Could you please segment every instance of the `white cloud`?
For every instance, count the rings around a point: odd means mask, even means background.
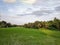
[[[2,20],[4,20],[13,24],[24,24],[29,22],[40,21],[46,21],[54,19],[56,17],[60,19],[60,14],[56,13],[54,13],[50,15],[43,15],[38,17],[34,15],[30,15],[22,16],[12,15],[14,16],[8,16],[4,15],[2,16]]]
[[[21,0],[23,4],[24,3],[29,4],[33,4],[37,1],[35,0]]]
[[[15,0],[3,0],[4,2],[9,3],[15,3],[17,1]]]
[[[11,9],[8,9],[9,12],[13,12],[14,10],[10,8]]]
[[[28,9],[23,7],[17,6],[14,8],[8,8],[8,12],[14,14],[21,14],[27,11],[25,10]]]
[[[60,0],[37,0],[34,5],[37,6],[42,6],[45,7],[43,6],[49,7],[53,7],[60,4]]]
[[[24,23],[33,22],[37,20],[41,20],[41,21],[47,21],[47,20],[50,20],[53,19],[54,17],[56,17],[60,19],[60,10],[59,9],[60,9],[60,7],[57,7],[57,9],[53,6],[60,5],[60,2],[59,2],[60,0],[3,0],[4,2],[6,2],[6,3],[15,3],[17,1],[18,2],[18,5],[17,6],[13,6],[14,8],[12,8],[12,6],[11,7],[9,7],[9,9],[7,7],[8,11],[6,9],[7,13],[3,15],[3,14],[1,18],[2,18],[2,20],[6,20],[7,22],[10,22],[14,24],[24,24]],[[34,4],[38,6],[31,5]],[[20,15],[20,14],[23,14],[23,16]],[[38,15],[41,15],[41,16],[38,16]],[[22,5],[21,3],[23,3]],[[56,9],[54,10],[54,8]],[[57,13],[59,11],[59,13]],[[31,13],[33,13],[32,15]],[[31,4],[29,5],[29,4]],[[3,10],[3,11],[5,11]],[[27,5],[26,5],[27,4]],[[56,11],[57,10],[57,11]],[[56,11],[56,12],[55,11]],[[27,14],[27,15],[26,15]]]

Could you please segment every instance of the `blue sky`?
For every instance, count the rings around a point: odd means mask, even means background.
[[[0,0],[0,17],[1,19],[0,20],[4,20],[13,24],[22,24],[30,22],[33,22],[38,20],[39,21],[45,21],[54,19],[56,17],[60,19],[60,0]]]

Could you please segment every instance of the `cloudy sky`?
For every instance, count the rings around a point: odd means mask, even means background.
[[[54,17],[55,17],[60,19],[60,0],[0,0],[0,20],[4,20],[13,24],[22,24],[30,22],[33,22],[38,20],[39,21],[45,21],[54,19]]]

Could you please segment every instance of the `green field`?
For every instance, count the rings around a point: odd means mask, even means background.
[[[32,29],[20,27],[14,27],[12,28],[0,28],[0,45],[60,45],[60,31],[57,31],[45,29],[41,28],[42,29]]]

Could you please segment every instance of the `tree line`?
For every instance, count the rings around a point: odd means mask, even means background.
[[[35,21],[34,23],[30,23],[22,25],[13,25],[10,23],[5,22],[7,21],[0,21],[0,28],[4,28],[5,26],[5,28],[10,27],[19,27],[32,28],[38,29],[43,28],[52,29],[56,29],[60,30],[60,20],[56,18],[53,19],[55,20],[45,21]]]
[[[7,21],[0,21],[0,28],[4,28],[13,27],[17,27],[17,25],[13,25],[10,23],[5,22]]]
[[[24,24],[24,27],[29,28],[34,28],[38,29],[43,28],[52,29],[56,29],[60,30],[60,20],[56,18],[53,19],[55,20],[45,21],[36,21],[33,23]]]

